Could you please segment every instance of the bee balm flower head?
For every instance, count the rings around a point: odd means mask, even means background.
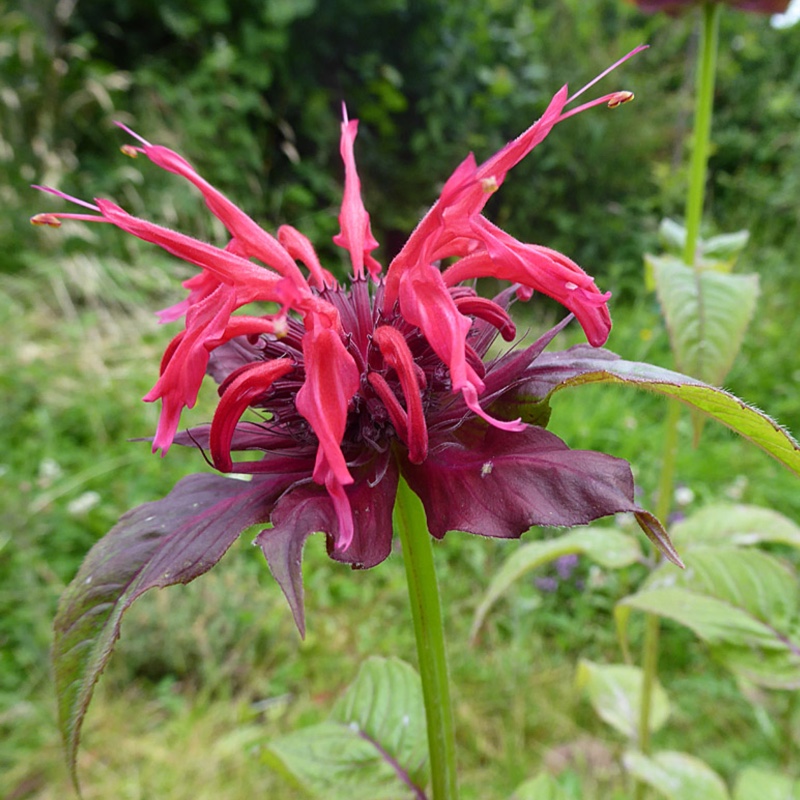
[[[497,537],[516,537],[533,525],[576,525],[619,511],[637,511],[628,464],[601,453],[571,450],[545,428],[507,416],[508,398],[536,375],[536,361],[556,330],[529,347],[488,359],[489,348],[497,335],[512,342],[516,330],[507,310],[514,296],[527,300],[537,291],[556,299],[577,317],[591,345],[602,346],[610,332],[609,298],[572,259],[545,246],[518,241],[481,213],[490,195],[501,187],[508,172],[568,116],[603,102],[613,108],[633,97],[619,91],[568,111],[572,99],[564,86],[532,126],[480,166],[470,154],[447,179],[439,197],[383,274],[353,155],[359,123],[344,116],[340,134],[346,182],[335,243],[348,253],[353,273],[344,285],[322,266],[309,239],[291,226],[282,226],[273,237],[197,173],[181,155],[129,132],[138,143],[123,148],[128,155],[141,155],[192,184],[231,235],[226,247],[214,246],[133,216],[106,199],[89,203],[46,189],[84,207],[90,213],[42,213],[32,221],[55,226],[65,219],[110,223],[198,267],[197,275],[185,282],[189,297],[159,314],[163,323],[185,318],[184,327],[165,350],[158,381],[144,399],[163,404],[152,447],[166,452],[173,443],[203,446],[219,471],[252,474],[252,481],[241,485],[239,528],[253,523],[252,503],[258,503],[257,521],[273,523],[257,537],[302,626],[298,597],[299,551],[310,532],[326,532],[332,557],[359,567],[372,567],[389,555],[392,538],[392,509],[401,473],[425,504],[430,532],[439,538],[452,528]],[[178,433],[181,411],[194,405],[205,373],[218,381],[220,400],[210,425]],[[510,287],[492,301],[477,295],[471,284],[483,276],[509,281]],[[271,314],[249,314],[241,310],[256,302],[273,304]],[[207,514],[230,515],[235,493]],[[241,421],[248,409],[256,412],[259,420]]]

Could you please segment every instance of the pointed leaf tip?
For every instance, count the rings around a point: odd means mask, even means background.
[[[660,552],[673,564],[681,569],[685,569],[685,565],[681,559],[672,543],[666,530],[658,519],[658,518],[649,512],[640,510],[634,513],[637,522],[647,537]]]

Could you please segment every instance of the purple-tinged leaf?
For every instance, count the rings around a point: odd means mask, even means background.
[[[301,636],[305,635],[302,574],[302,553],[305,542],[312,533],[321,532],[328,534],[328,548],[330,556],[335,560],[350,564],[355,568],[370,568],[384,561],[391,552],[392,536],[392,511],[397,488],[398,472],[394,460],[379,461],[361,470],[352,470],[356,481],[345,489],[353,513],[354,535],[348,550],[338,551],[332,547],[338,536],[338,523],[333,503],[325,488],[309,481],[293,488],[278,500],[272,515],[273,527],[262,531],[254,541],[262,550],[272,573],[285,595]]]
[[[472,430],[474,436],[466,443],[451,441],[431,448],[428,459],[421,465],[404,464],[403,473],[412,489],[420,496],[425,507],[430,533],[440,539],[448,530],[460,530],[493,537],[516,538],[533,526],[569,526],[580,525],[617,512],[640,511],[633,497],[633,479],[627,462],[601,453],[569,449],[559,438],[541,428],[529,427],[523,431],[510,433],[493,427]]]
[[[673,564],[683,569],[685,566],[672,543],[666,530],[656,516],[644,510],[635,510],[634,515],[637,522],[644,533],[654,546]]]
[[[276,498],[291,482],[293,476],[259,477],[247,482],[209,474],[198,474],[182,479],[164,499],[142,505],[123,515],[111,531],[92,548],[74,579],[62,596],[54,625],[53,662],[59,709],[59,726],[64,740],[73,781],[77,787],[76,758],[81,726],[96,683],[110,657],[114,643],[119,636],[121,617],[134,600],[148,589],[189,582],[214,566],[244,529],[267,520]]]

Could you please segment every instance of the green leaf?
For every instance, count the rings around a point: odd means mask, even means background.
[[[357,678],[335,705],[330,719],[352,727],[357,726],[359,732],[376,742],[402,766],[415,782],[423,785],[427,782],[428,752],[425,712],[420,677],[410,665],[396,658],[371,657],[361,666]]]
[[[711,237],[701,242],[701,255],[707,259],[725,262],[732,267],[736,260],[748,243],[750,234],[748,230],[742,230],[731,233],[722,234]]]
[[[339,723],[328,721],[293,732],[271,741],[264,752],[264,758],[268,765],[313,796],[333,800],[395,800],[415,797],[413,790],[404,786],[396,771],[380,754],[373,743],[361,737],[357,731]]]
[[[639,734],[639,728],[643,675],[641,669],[634,666],[613,664],[603,665],[582,659],[579,663],[576,675],[576,687],[585,691],[591,704],[601,719],[632,741],[636,740]],[[663,687],[656,681],[651,699],[650,730],[655,731],[662,727],[670,713],[669,699]]]
[[[688,754],[671,751],[661,751],[650,758],[639,752],[627,752],[623,758],[623,762],[627,771],[637,779],[647,784],[670,800],[729,800],[730,796],[721,777],[702,761]]]
[[[671,252],[678,254],[684,252],[686,241],[686,227],[676,221],[669,218],[663,218],[659,226],[659,234],[666,248]]]
[[[620,637],[624,637],[630,610],[634,608],[673,620],[689,628],[710,647],[712,655],[735,673],[759,685],[781,689],[800,688],[800,640],[798,628],[798,611],[800,595],[795,575],[781,562],[757,549],[715,548],[696,548],[686,554],[686,571],[680,572],[659,568],[647,581],[643,590],[620,601],[615,612]]]
[[[417,800],[423,796],[427,767],[427,742],[421,684],[419,677],[409,665],[399,660],[373,657],[363,664],[355,680],[336,704],[329,721],[288,734],[270,742],[264,753],[265,760],[275,769],[314,796],[332,800]]]
[[[795,780],[788,776],[778,773],[752,767],[746,767],[737,778],[734,790],[733,800],[800,800],[800,780]]]
[[[567,800],[567,795],[556,779],[547,773],[541,773],[534,778],[526,781],[517,788],[508,800]]]
[[[634,537],[610,528],[598,526],[573,530],[557,538],[528,543],[518,547],[495,574],[475,614],[470,635],[471,641],[474,641],[491,607],[518,579],[530,571],[565,555],[577,553],[585,555],[600,565],[610,569],[618,569],[634,563],[643,556],[638,542]]]
[[[725,274],[712,269],[695,270],[685,265],[679,258],[666,257],[650,257],[658,295],[665,317],[677,366],[681,370],[705,382],[716,385],[722,383],[740,349],[743,337],[754,312],[758,291],[758,276]]]
[[[677,549],[685,550],[698,545],[725,545],[746,546],[768,542],[784,544],[800,549],[800,527],[787,517],[769,508],[739,504],[727,504],[721,503],[707,506],[694,513],[671,528],[670,535]]]
[[[758,446],[789,469],[800,476],[800,446],[788,432],[764,413],[740,400],[726,391],[709,386],[696,379],[649,364],[622,360],[596,360],[588,359],[570,364],[573,375],[552,385],[550,394],[565,388],[593,383],[612,383],[629,385],[676,399],[720,422]]]

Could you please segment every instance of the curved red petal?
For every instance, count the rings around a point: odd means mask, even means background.
[[[223,472],[231,472],[233,468],[231,453],[231,443],[237,424],[245,410],[269,389],[273,382],[295,368],[293,362],[287,358],[248,365],[229,383],[223,393],[213,418],[209,435],[209,443],[212,459],[216,468]]]

